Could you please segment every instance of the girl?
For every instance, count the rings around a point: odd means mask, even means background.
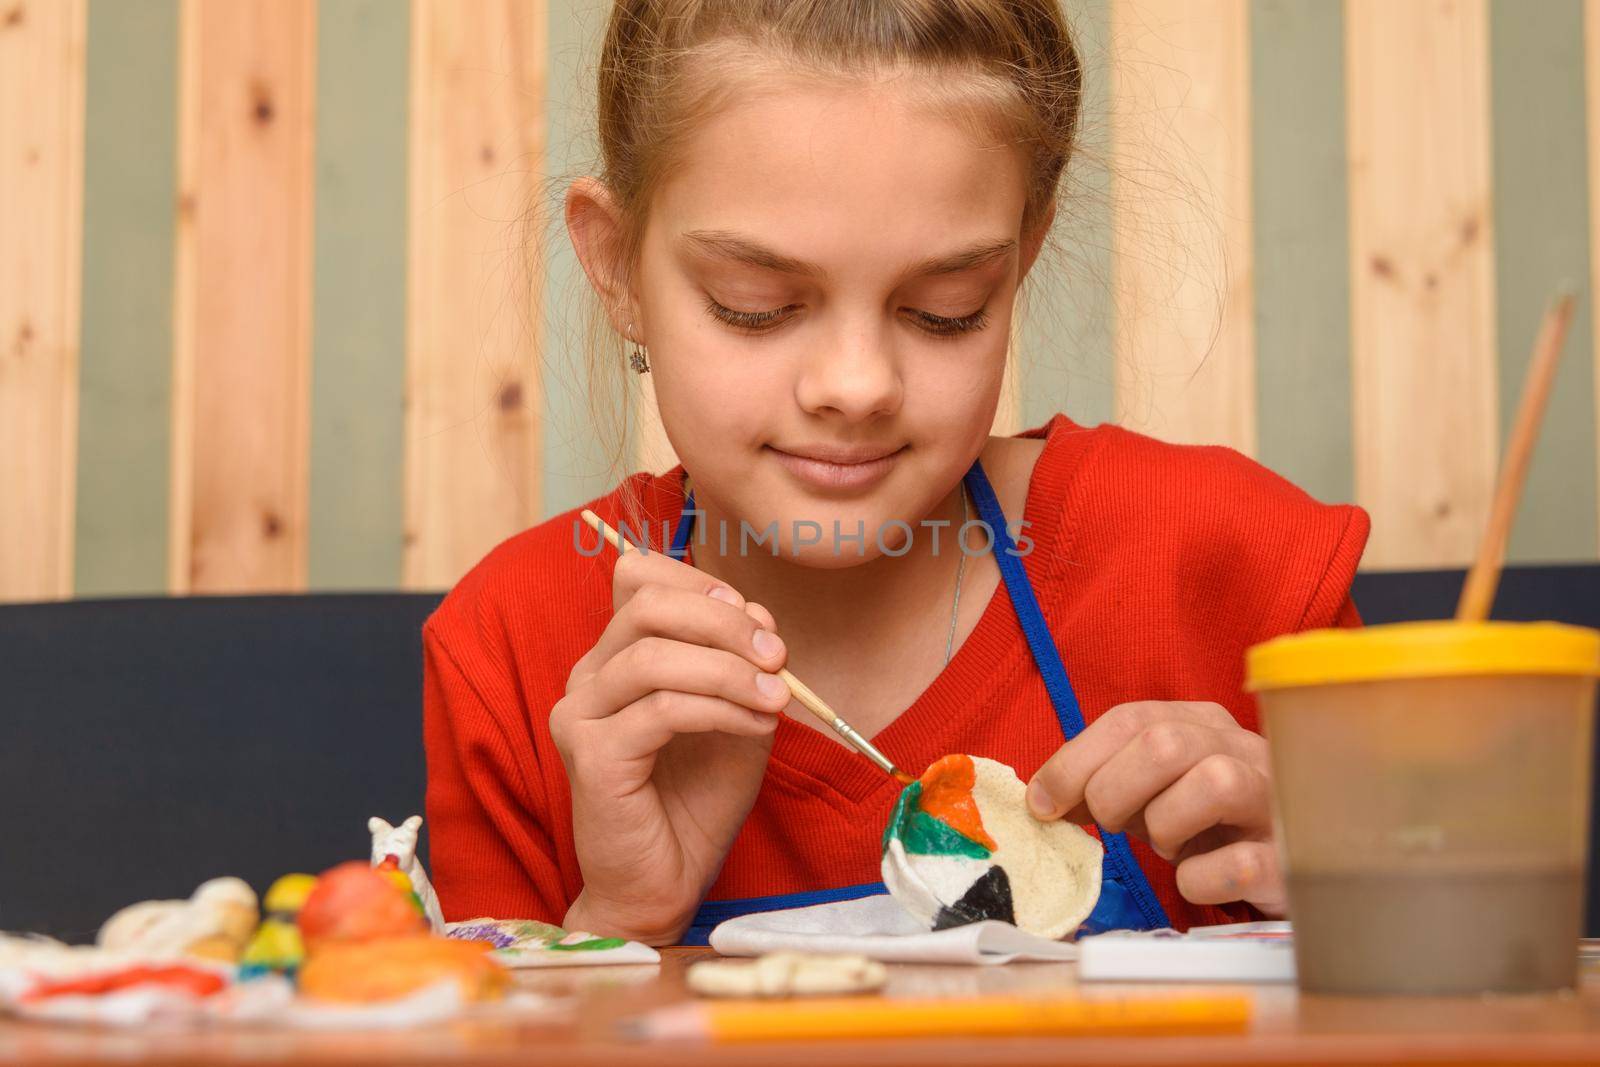
[[[1105,888],[1090,927],[1178,927],[1284,914],[1285,890],[1273,855],[1266,748],[1241,682],[1244,649],[1284,631],[1359,623],[1348,591],[1369,527],[1363,511],[1323,505],[1228,448],[1170,446],[1111,426],[1082,428],[1060,415],[1015,437],[992,437],[1015,298],[1049,231],[1078,120],[1080,61],[1055,0],[617,0],[603,45],[598,103],[604,174],[571,184],[565,219],[582,265],[635,372],[652,374],[662,422],[681,463],[664,475],[636,474],[590,506],[657,550],[616,556],[568,512],[504,542],[461,581],[425,626],[425,730],[434,877],[446,918],[517,915],[660,945],[694,939],[731,914],[879,893],[879,838],[899,787],[794,704],[776,670],[788,666],[902,767],[916,772],[951,751],[992,757],[1019,771],[1034,816],[1096,825],[1106,846]]]

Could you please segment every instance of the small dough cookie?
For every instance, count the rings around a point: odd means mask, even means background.
[[[724,959],[703,961],[689,966],[686,982],[692,991],[703,996],[746,997],[849,994],[881,989],[887,981],[887,970],[882,963],[860,955],[829,955],[782,951],[765,954],[751,961]]]

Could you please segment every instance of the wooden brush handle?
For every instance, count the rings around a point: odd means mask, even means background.
[[[1517,414],[1502,462],[1487,527],[1476,558],[1465,580],[1456,615],[1457,621],[1476,622],[1488,618],[1499,581],[1507,544],[1574,309],[1574,298],[1570,293],[1561,295],[1545,314],[1525,380]]]
[[[836,726],[840,717],[830,708],[828,704],[784,667],[776,673],[787,683],[794,698],[818,718],[832,726]]]

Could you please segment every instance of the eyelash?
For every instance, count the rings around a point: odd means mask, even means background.
[[[714,299],[708,298],[706,304],[707,312],[724,323],[750,333],[764,333],[775,329],[779,317],[786,309],[758,312],[742,312],[726,308]],[[953,318],[931,315],[924,312],[914,312],[926,325],[924,329],[934,337],[951,338],[982,330],[988,324],[988,313],[981,308],[972,314]]]

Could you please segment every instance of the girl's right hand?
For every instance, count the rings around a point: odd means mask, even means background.
[[[718,872],[758,792],[780,713],[790,701],[789,688],[776,673],[787,660],[771,614],[715,579],[663,553],[627,549],[616,561],[613,583],[614,614],[595,646],[573,666],[564,697],[552,708],[548,722],[571,785],[574,837],[584,885],[563,921],[566,928],[670,945],[681,937]]]

